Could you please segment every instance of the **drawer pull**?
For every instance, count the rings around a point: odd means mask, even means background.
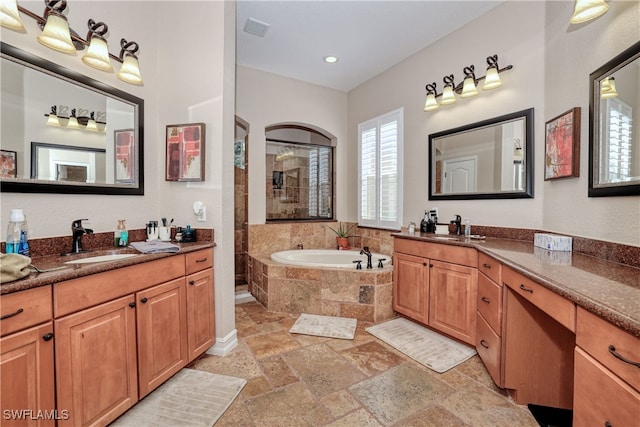
[[[195,283],[195,281],[194,280],[190,280],[189,283],[189,285],[194,285]]]
[[[526,292],[528,292],[532,294],[533,294],[533,289],[529,288],[528,288],[523,284],[522,284],[518,287],[522,290]]]
[[[54,338],[54,334],[50,332],[46,334],[42,337],[44,341],[49,341]]]
[[[208,257],[206,257],[204,258],[198,259],[194,262],[199,263],[206,262],[208,259]]]
[[[635,362],[629,359],[628,359],[616,352],[616,348],[612,345],[609,345],[608,350],[609,348],[609,351],[613,356],[626,363],[637,367],[640,368],[640,362]]]
[[[490,304],[490,300],[484,296],[481,299],[481,301],[487,304]]]
[[[491,267],[491,265],[486,263],[483,263],[483,267],[487,269],[490,269]]]
[[[480,345],[486,349],[489,349],[489,345],[487,343],[484,339],[481,339],[480,344]]]
[[[19,308],[18,310],[13,313],[7,314],[0,317],[0,320],[4,320],[11,317],[15,316],[23,312],[24,310],[23,308]]]

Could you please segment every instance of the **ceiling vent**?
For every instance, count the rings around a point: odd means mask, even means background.
[[[252,18],[248,18],[245,24],[244,29],[245,32],[261,37],[264,37],[271,25]]]

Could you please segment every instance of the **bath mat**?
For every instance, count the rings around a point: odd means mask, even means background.
[[[235,293],[235,304],[241,304],[249,302],[254,302],[257,300],[247,291],[241,291]]]
[[[437,372],[442,373],[469,359],[476,354],[476,350],[403,318],[398,318],[366,328],[366,331],[423,365]]]
[[[221,417],[238,395],[246,383],[244,379],[184,368],[113,422],[110,427],[159,426],[210,427]]]
[[[358,319],[308,314],[302,313],[288,332],[293,333],[343,339],[354,339]]]

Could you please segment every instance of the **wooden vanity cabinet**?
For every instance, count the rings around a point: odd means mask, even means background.
[[[483,253],[479,253],[478,266],[477,324],[476,349],[496,385],[503,388],[502,365],[502,324],[503,288],[501,280],[502,276],[502,264]]]
[[[476,249],[456,246],[396,238],[394,244],[394,272],[393,305],[394,310],[410,318],[470,344],[475,346],[476,332],[477,259]]]
[[[4,295],[0,298],[0,314],[3,318],[0,322],[1,335],[0,342],[0,388],[2,419],[2,426],[54,426],[56,417],[65,416],[55,412],[54,354],[54,341],[51,302],[51,285],[35,288]]]
[[[581,308],[577,308],[576,342],[574,371],[574,425],[594,425],[629,426],[637,424],[640,419],[640,369],[637,364],[640,363],[640,339],[619,329],[612,324]]]
[[[215,343],[214,294],[214,283],[213,252],[211,248],[186,254],[186,299],[188,340],[187,338],[188,362],[192,361]]]

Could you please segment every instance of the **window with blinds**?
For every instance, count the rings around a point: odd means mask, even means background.
[[[403,139],[403,109],[399,109],[359,125],[359,175],[360,179],[358,193],[359,225],[389,229],[400,229],[402,220],[402,181],[401,168]]]
[[[624,182],[635,179],[631,170],[632,160],[632,108],[628,105],[616,98],[612,98],[603,100],[607,119],[603,130],[604,136],[603,141],[608,141],[607,149],[602,150],[601,156],[601,182],[606,183]]]

